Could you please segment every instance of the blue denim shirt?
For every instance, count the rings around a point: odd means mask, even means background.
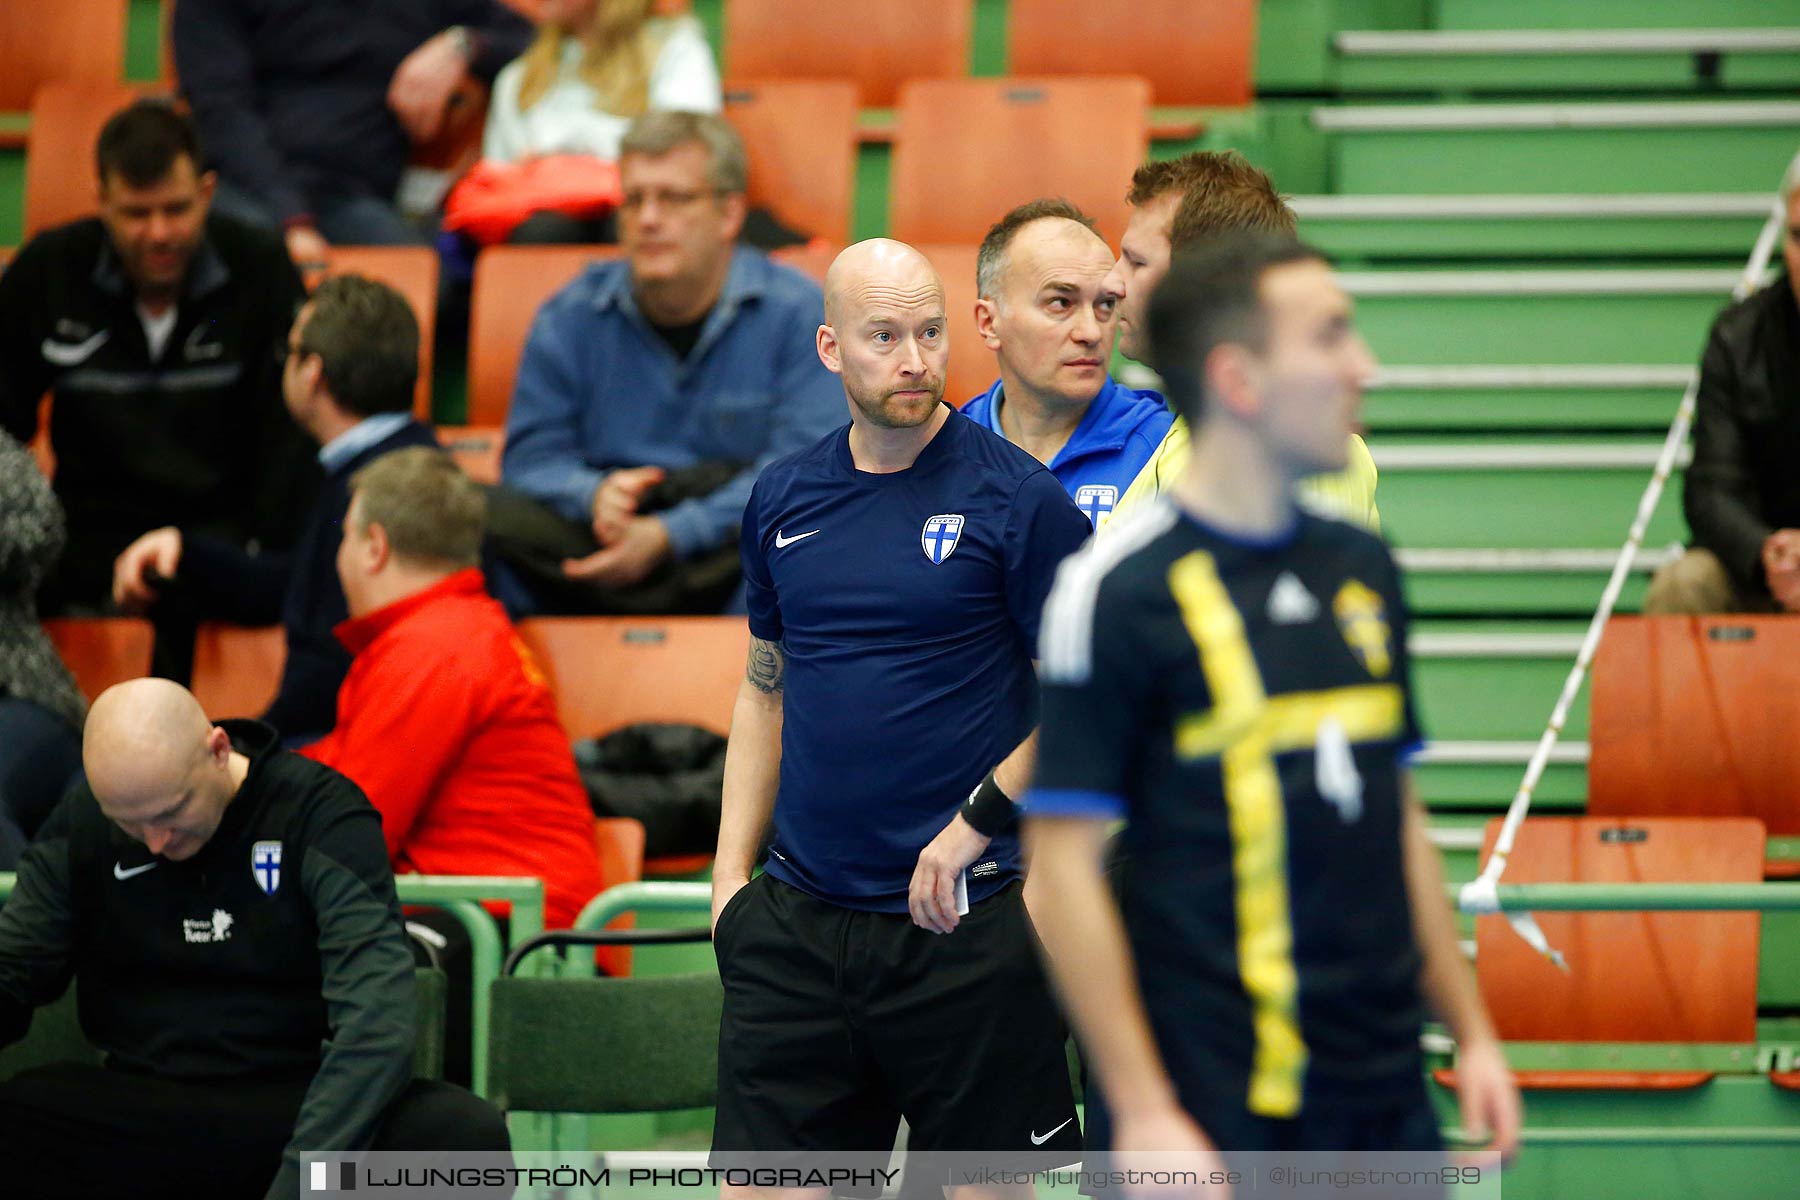
[[[675,556],[682,559],[725,545],[735,537],[756,476],[772,461],[811,445],[847,419],[843,387],[818,359],[814,337],[823,317],[822,292],[811,280],[749,248],[737,248],[721,293],[690,355],[681,361],[642,315],[633,297],[628,261],[597,262],[543,305],[535,320],[523,353],[508,416],[502,481],[584,524],[591,519],[594,491],[612,469],[647,465],[679,470],[705,460],[730,459],[752,464],[724,488],[661,512]]]

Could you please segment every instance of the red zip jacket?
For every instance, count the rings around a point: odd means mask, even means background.
[[[336,635],[355,658],[338,696],[336,730],[301,752],[340,771],[361,786],[381,814],[388,851],[396,874],[540,876],[546,885],[546,927],[565,929],[602,886],[591,809],[545,680],[499,604],[487,594],[481,571],[466,568],[417,594],[336,626]]]

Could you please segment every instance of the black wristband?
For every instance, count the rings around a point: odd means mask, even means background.
[[[1018,808],[997,783],[991,772],[971,793],[961,809],[961,814],[966,823],[977,832],[990,838],[1005,830],[1017,820]]]

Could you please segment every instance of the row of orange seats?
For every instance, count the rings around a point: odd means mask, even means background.
[[[601,736],[632,723],[684,723],[726,734],[748,650],[748,628],[742,617],[672,617],[668,618],[537,618],[520,622],[519,634],[543,669],[557,704],[558,718],[571,739]],[[190,688],[213,719],[259,715],[274,697],[285,660],[285,637],[281,627],[248,628],[205,622],[197,635]],[[149,674],[153,636],[149,622],[138,618],[83,618],[48,620],[45,626],[84,694],[91,698],[113,684]],[[644,831],[635,821],[599,819],[595,831],[605,879],[610,883],[650,876],[685,876],[706,867],[710,855],[644,859]],[[617,968],[629,962],[628,950],[607,952]]]
[[[541,667],[557,701],[559,719],[571,739],[600,736],[634,722],[685,723],[725,734],[748,652],[748,630],[743,617],[533,618],[520,622],[519,634]],[[285,659],[285,639],[280,626],[250,628],[203,622],[197,639],[191,689],[211,717],[256,716],[274,698]],[[153,636],[151,624],[139,617],[55,618],[44,624],[81,690],[90,699],[114,684],[149,674]]]
[[[1143,161],[1149,146],[1149,84],[1139,76],[1115,75],[1075,79],[1008,79],[924,81],[907,85],[898,112],[890,186],[892,235],[909,242],[978,242],[992,222],[1015,204],[1044,195],[1063,195],[1094,215],[1106,237],[1117,239],[1129,215],[1124,195],[1131,172]],[[751,165],[749,201],[817,239],[840,242],[850,237],[858,135],[858,110],[852,85],[828,80],[736,83],[727,87],[725,113],[744,136]],[[68,153],[71,146],[91,147],[106,119],[139,94],[125,86],[58,83],[43,86],[34,97],[26,160],[25,229],[27,235],[92,212],[96,200],[90,155]]]
[[[1782,670],[1800,648],[1800,623],[1774,618],[1618,618],[1596,663],[1588,816],[1537,818],[1523,825],[1504,883],[1751,883],[1792,872],[1795,863],[1765,863],[1769,836],[1800,834],[1800,809],[1790,787],[1793,740],[1769,732],[1793,727],[1796,704]],[[1760,916],[1753,912],[1545,913],[1538,918],[1549,943],[1568,957],[1566,970],[1537,955],[1496,916],[1477,921],[1477,978],[1505,1041],[1752,1045],[1756,1039]],[[544,667],[567,733],[586,737],[640,721],[685,722],[725,732],[749,640],[741,618],[712,618],[557,618],[524,620],[519,633]],[[254,710],[270,693],[280,668],[280,631],[211,627],[202,636],[193,685],[212,714]],[[52,621],[52,634],[87,692],[145,671],[149,658],[149,628],[139,620]],[[1536,1089],[1667,1091],[1696,1088],[1712,1077],[1712,1068],[1687,1064],[1674,1069],[1522,1071],[1521,1083]],[[641,828],[602,820],[595,828],[608,879],[634,878],[642,860]],[[642,865],[646,874],[697,869],[702,861]],[[1800,1072],[1772,1072],[1773,1085],[1800,1090]],[[1482,857],[1492,852],[1500,821],[1488,826]]]
[[[1096,4],[1091,0],[1007,0],[1010,71],[1020,75],[1079,75],[1126,65],[1150,79],[1158,105],[1239,106],[1252,100],[1252,57],[1256,20],[1256,0],[1132,0],[1129,5]],[[861,105],[890,107],[908,79],[964,77],[970,64],[974,0],[916,0],[881,6],[844,3],[840,0],[724,0],[724,61],[730,76],[748,79],[844,79],[856,86]],[[0,111],[25,109],[38,85],[57,80],[104,86],[119,83],[129,0],[57,0],[53,3],[0,5]],[[526,15],[536,16],[535,0],[505,0]],[[663,12],[686,10],[688,0],[661,0]],[[174,79],[165,41],[164,77]],[[175,0],[163,0],[165,29]]]
[[[1800,699],[1792,687],[1792,663],[1800,660],[1800,623],[1783,617],[1619,617],[1611,623],[1594,665],[1587,813],[1599,817],[1731,817],[1759,821],[1773,837],[1800,838],[1800,796],[1793,788],[1800,748],[1790,732],[1800,724]],[[530,618],[519,623],[520,635],[542,666],[557,701],[560,721],[572,739],[601,735],[634,722],[684,722],[725,733],[749,644],[742,617],[645,617]],[[248,629],[211,624],[201,627],[192,687],[208,712],[218,716],[255,714],[273,697],[285,654],[280,628]],[[133,618],[52,620],[51,634],[86,695],[149,671],[151,640],[149,623]],[[1800,862],[1770,861],[1770,875],[1800,875]]]
[[[1800,748],[1791,734],[1800,720],[1792,663],[1800,659],[1800,623],[1784,617],[1624,617],[1611,620],[1593,666],[1586,817],[1536,817],[1523,823],[1501,880],[1502,884],[1746,884],[1800,876],[1800,862],[1789,839],[1800,833],[1800,795],[1793,786]],[[1716,1072],[1675,1049],[1695,1045],[1743,1047],[1741,1071],[1755,1070],[1762,915],[1756,912],[1546,912],[1535,915],[1548,944],[1567,958],[1561,966],[1532,949],[1499,915],[1477,919],[1476,976],[1502,1039],[1509,1042],[1604,1042],[1671,1046],[1664,1062],[1624,1064],[1624,1069],[1531,1069],[1518,1072],[1522,1087],[1537,1090],[1685,1092],[1707,1085]],[[1800,1090],[1800,1071],[1772,1071],[1768,1081],[1784,1090]],[[1493,852],[1502,821],[1494,819],[1484,833],[1482,862]],[[1453,1085],[1454,1071],[1441,1071],[1437,1082]]]

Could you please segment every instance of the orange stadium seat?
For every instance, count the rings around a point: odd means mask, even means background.
[[[215,623],[201,623],[196,638],[190,688],[211,720],[238,717],[253,718],[261,715],[277,693],[285,661],[285,634],[282,626],[244,627]]]
[[[687,723],[724,735],[728,729],[750,642],[744,617],[715,617],[544,617],[521,620],[518,631],[547,673],[557,701],[559,719],[572,739],[604,735],[632,723]]]
[[[806,275],[822,287],[829,266],[842,249],[842,245],[815,242],[807,245],[782,247],[771,252],[770,256],[772,260],[792,268]]]
[[[562,725],[572,739],[603,735],[631,723],[686,723],[726,735],[748,651],[749,633],[743,617],[589,618],[530,618],[519,623],[519,633],[548,675]],[[650,875],[687,875],[706,867],[710,854],[648,860],[644,871]]]
[[[90,701],[115,684],[149,675],[154,638],[153,626],[141,618],[117,617],[112,618],[58,618],[46,620],[44,626],[64,663],[69,669],[81,691]]]
[[[122,80],[127,0],[56,0],[47,4],[8,0],[0,10],[0,111],[23,111],[32,105],[34,94],[41,84],[57,82],[104,87]]]
[[[748,200],[753,207],[766,208],[787,225],[813,238],[842,243],[850,236],[855,170],[858,104],[854,86],[844,81],[791,81],[734,85],[726,90],[724,113],[745,140],[750,169]]]
[[[501,460],[504,444],[504,429],[500,427],[456,426],[438,426],[437,431],[439,442],[466,475],[478,483],[495,484],[499,483]]]
[[[179,86],[174,60],[173,44],[171,31],[176,0],[160,0],[160,74],[159,89],[177,93]]]
[[[578,275],[587,264],[598,259],[617,257],[620,251],[615,246],[496,246],[483,251],[476,262],[471,299],[467,421],[470,425],[504,426],[514,379],[530,328],[540,305]]]
[[[635,818],[595,818],[595,833],[602,891],[617,885],[642,880],[646,832],[642,823]],[[595,965],[606,975],[621,977],[631,974],[632,955],[630,946],[596,947]],[[626,912],[607,923],[607,929],[629,929],[635,925],[635,914]]]
[[[1156,105],[1244,106],[1253,100],[1252,66],[1256,23],[1256,0],[1132,0],[1129,19],[1122,19],[1115,9],[1086,0],[1008,0],[1008,37],[1012,75],[1083,75],[1095,73],[1095,64],[1126,64],[1150,81]]]
[[[1124,197],[1132,173],[1146,156],[1149,139],[1149,84],[1142,78],[1115,76],[1053,79],[934,80],[911,82],[902,89],[893,159],[891,193],[891,235],[907,242],[980,242],[991,225],[1013,206],[1043,196],[1064,196],[1095,218],[1103,235],[1115,245],[1129,216]]]
[[[977,336],[973,308],[977,299],[976,264],[978,245],[921,244],[917,245],[937,270],[945,287],[947,320],[949,324],[950,349],[944,398],[958,407],[991,386],[998,372],[995,355]]]
[[[525,16],[534,20],[539,18],[541,10],[541,0],[501,0],[504,4]],[[663,15],[687,12],[690,7],[689,0],[655,0],[653,11]]]
[[[1588,812],[1614,818],[1660,816],[1739,816],[1760,819],[1771,836],[1800,836],[1800,742],[1792,733],[1800,724],[1800,623],[1786,616],[1622,617],[1610,621],[1594,664],[1591,707]],[[1800,875],[1800,863],[1770,862],[1770,875]]]
[[[327,274],[358,274],[393,287],[404,296],[414,311],[420,330],[420,371],[414,397],[414,414],[421,422],[431,419],[433,344],[437,303],[439,260],[434,250],[426,247],[388,246],[334,246],[329,251]]]
[[[1750,1044],[1755,1043],[1760,914],[1753,912],[1544,912],[1536,916],[1549,944],[1567,956],[1566,973],[1526,944],[1500,916],[1482,916],[1477,921],[1477,976],[1500,1036],[1507,1042],[1559,1042]],[[1750,883],[1760,880],[1765,833],[1760,821],[1737,818],[1548,818],[1532,818],[1522,826],[1502,883]],[[1670,1090],[1700,1086],[1711,1073],[1681,1069],[1664,1071],[1520,1071],[1520,1084],[1525,1088]],[[1482,858],[1491,854],[1502,820],[1488,824]],[[1438,1081],[1450,1086],[1452,1073],[1437,1072]]]
[[[30,443],[29,447],[40,470],[46,478],[54,479],[56,461],[49,434],[52,404],[52,396],[48,393],[39,401],[37,431]]]
[[[94,82],[47,84],[38,90],[31,103],[32,118],[27,137],[24,190],[24,233],[27,238],[42,231],[97,212],[98,194],[93,152],[101,129],[113,114],[135,101],[141,93],[114,80]]]
[[[860,103],[870,106],[891,107],[903,82],[921,78],[958,78],[968,74],[972,5],[969,0],[916,0],[890,5],[849,4],[839,0],[731,0],[725,5],[724,36],[727,77],[734,80],[848,78],[858,85]]]

